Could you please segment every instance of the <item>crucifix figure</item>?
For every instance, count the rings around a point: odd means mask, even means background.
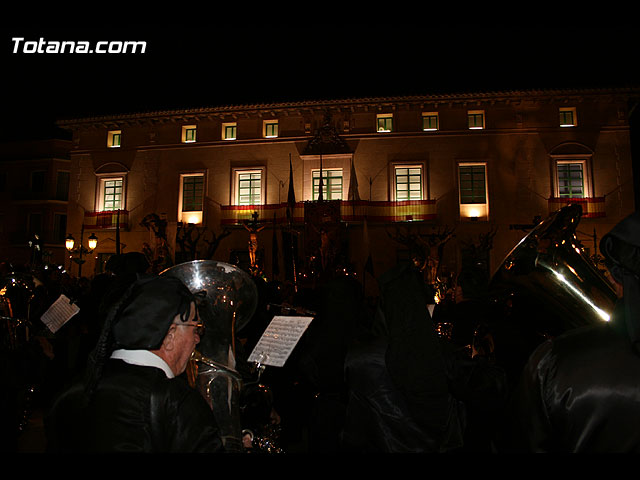
[[[249,232],[249,238],[248,245],[250,264],[252,268],[256,268],[256,254],[258,247],[257,233],[264,229],[266,225],[259,225],[258,220],[258,212],[254,211],[251,221],[245,221],[244,224],[245,229]]]

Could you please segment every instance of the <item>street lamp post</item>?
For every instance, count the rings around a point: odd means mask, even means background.
[[[83,247],[84,227],[84,223],[81,228],[81,232],[79,245],[75,247],[75,240],[71,234],[68,234],[65,241],[65,246],[71,255],[76,254],[78,255],[70,258],[78,264],[78,278],[81,278],[82,266],[85,261],[83,256],[92,252],[97,247],[98,239],[95,234],[91,234],[88,239],[88,248]],[[71,270],[71,263],[70,268]]]

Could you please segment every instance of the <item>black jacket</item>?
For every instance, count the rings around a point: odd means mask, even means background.
[[[46,419],[48,449],[53,452],[221,452],[222,444],[213,413],[202,396],[181,378],[168,379],[162,370],[152,367],[131,365],[119,360],[109,360],[95,392],[90,401],[86,405],[82,382],[76,384],[58,398]]]
[[[533,354],[523,373],[519,387],[515,393],[512,406],[505,420],[505,426],[498,445],[501,451],[524,452],[596,453],[640,453],[640,432],[637,421],[640,411],[639,393],[640,377],[640,357],[633,352],[629,338],[615,325],[603,323],[570,331],[541,345]]]

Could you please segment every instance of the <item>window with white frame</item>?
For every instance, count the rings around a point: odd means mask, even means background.
[[[393,114],[377,114],[377,132],[387,133],[393,131]]]
[[[236,122],[232,122],[230,123],[223,123],[222,126],[222,139],[225,140],[236,140],[237,136],[237,124]]]
[[[263,123],[263,136],[266,138],[274,138],[278,137],[279,133],[278,128],[278,120],[265,120]]]
[[[323,200],[341,200],[343,197],[343,174],[342,169],[322,169],[322,188]],[[319,200],[320,186],[320,169],[312,170],[312,200]]]
[[[237,205],[258,205],[262,204],[263,193],[263,173],[261,169],[256,169],[252,170],[236,170],[235,190],[236,192],[235,199]]]
[[[435,131],[439,130],[439,116],[437,112],[424,112],[422,115],[422,127],[423,131]]]
[[[485,129],[485,114],[484,110],[469,110],[468,113],[468,129]]]
[[[460,214],[462,218],[475,220],[488,218],[488,191],[487,186],[486,163],[476,162],[469,162],[467,163],[460,163],[458,168],[459,180],[459,192]]]
[[[204,173],[189,173],[180,175],[180,191],[179,204],[178,221],[193,224],[198,224],[202,223],[203,215],[204,193]]]
[[[125,180],[124,176],[99,177],[99,183],[97,207],[97,211],[107,211],[120,210],[124,209],[124,194]]]
[[[590,197],[590,191],[589,186],[590,184],[586,159],[569,158],[565,159],[555,159],[555,196],[558,198],[583,198]]]
[[[194,125],[186,125],[182,127],[182,143],[192,143],[196,142],[196,128],[198,128]]]
[[[394,167],[395,178],[394,183],[394,196],[396,201],[411,200],[423,200],[423,191],[422,187],[423,183],[423,174],[421,165],[403,165]]]
[[[107,140],[107,147],[110,148],[119,148],[121,145],[121,130],[111,130],[113,131],[108,131]]]
[[[559,110],[559,123],[560,127],[573,127],[577,126],[577,122],[576,111],[575,107],[560,107]]]

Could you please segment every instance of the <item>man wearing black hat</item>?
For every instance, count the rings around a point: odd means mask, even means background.
[[[619,297],[609,322],[575,329],[544,343],[532,354],[522,376],[519,388],[515,393],[513,408],[506,417],[505,434],[498,443],[500,450],[520,452],[605,453],[640,453],[640,431],[635,420],[640,416],[640,215],[636,212],[627,217],[602,238],[600,248]]]
[[[204,333],[202,325],[197,323],[198,315],[194,297],[181,281],[172,277],[150,276],[138,279],[109,312],[99,341],[91,356],[86,378],[62,394],[55,403],[46,421],[49,450],[73,452],[216,452],[222,450],[222,443],[213,413],[202,396],[185,381],[183,376],[192,352]]]

